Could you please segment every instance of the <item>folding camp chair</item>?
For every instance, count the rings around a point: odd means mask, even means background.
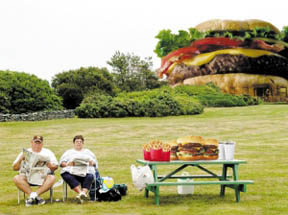
[[[53,189],[51,186],[50,191],[50,198],[49,199],[51,204],[53,201]],[[18,189],[18,200],[17,198],[18,202],[17,202],[19,206],[20,203],[20,195],[22,194],[20,194],[22,191]],[[23,192],[24,202],[25,205],[25,192]]]

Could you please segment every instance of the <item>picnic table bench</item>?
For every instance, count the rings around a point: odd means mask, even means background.
[[[167,162],[153,161],[148,161],[139,159],[135,162],[145,165],[147,165],[152,169],[154,179],[154,183],[147,184],[145,190],[145,197],[148,198],[149,194],[149,190],[155,194],[155,201],[156,205],[160,204],[159,196],[160,192],[160,186],[174,186],[185,185],[183,186],[192,185],[220,185],[220,196],[225,197],[225,188],[227,187],[235,190],[236,202],[240,202],[240,192],[246,192],[246,185],[255,183],[250,180],[239,180],[238,169],[239,165],[248,162],[241,160],[208,160],[186,161],[179,161],[181,160]],[[203,175],[191,175],[187,176],[175,175],[175,174],[189,166],[196,167],[207,174]],[[165,175],[158,175],[157,166],[164,166],[168,166],[167,165],[171,166],[173,170],[169,173]],[[219,175],[207,169],[207,165],[222,165],[222,173],[223,174]],[[167,182],[166,179],[177,179],[180,178],[184,179],[191,178],[195,179],[196,178],[202,180],[190,181],[188,182],[183,180],[175,182]],[[227,175],[228,168],[231,168],[233,173],[231,177]],[[205,181],[201,179],[210,179]],[[176,165],[176,169],[172,167]]]

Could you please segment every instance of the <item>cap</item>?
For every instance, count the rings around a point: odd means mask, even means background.
[[[43,137],[41,136],[34,136],[33,138],[33,142],[41,142],[42,144],[43,141]]]

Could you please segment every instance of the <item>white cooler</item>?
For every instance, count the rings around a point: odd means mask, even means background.
[[[189,194],[193,194],[194,192],[194,185],[178,185],[177,188],[178,194],[184,195]],[[181,182],[191,182],[194,180],[192,179],[186,178],[188,179],[179,179],[176,181]],[[189,173],[188,172],[184,172],[180,175],[185,176],[189,176]]]

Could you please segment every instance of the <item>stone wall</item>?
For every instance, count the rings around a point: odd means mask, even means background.
[[[75,117],[75,113],[74,110],[62,110],[60,111],[52,111],[36,112],[32,113],[14,114],[0,114],[0,122],[17,121],[34,121],[49,120],[56,119],[71,118]]]

